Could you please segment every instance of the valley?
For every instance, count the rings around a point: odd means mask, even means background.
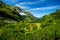
[[[0,40],[60,40],[60,9],[58,9],[54,12],[50,14],[44,16],[40,18],[38,18],[32,15],[30,12],[26,11],[23,9],[16,6],[11,6],[7,5],[1,1],[0,4]]]

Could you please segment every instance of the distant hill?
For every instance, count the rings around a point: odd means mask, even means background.
[[[60,24],[60,9],[59,9],[54,12],[48,15],[46,15],[41,18],[40,17],[40,22],[45,26],[47,26],[53,24]]]
[[[56,12],[49,14],[53,16],[55,20],[56,20],[60,19],[60,9],[56,10]]]

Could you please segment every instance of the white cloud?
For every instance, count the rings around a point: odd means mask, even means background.
[[[23,5],[28,4],[37,4],[33,2],[20,2],[22,3],[18,3]]]
[[[25,9],[26,7],[18,5],[14,5],[19,7]]]
[[[30,5],[37,4],[41,2],[45,1],[47,0],[36,0],[38,1],[30,2],[23,2],[15,4],[15,6],[17,6],[23,9],[27,10],[28,9],[32,9],[27,5]]]
[[[17,6],[23,9],[25,9],[25,10],[30,8],[30,7],[26,5],[17,4],[14,6]]]
[[[36,0],[38,1],[30,2],[23,2],[15,4],[15,6],[17,6],[23,9],[30,9],[30,7],[26,5],[30,4],[30,5],[34,4],[38,4],[40,2],[47,1],[45,0]]]
[[[36,4],[38,3],[32,2],[20,2],[22,3],[17,3],[23,5],[27,5],[30,4],[28,5]]]
[[[22,2],[17,4],[21,4],[24,5],[31,4],[29,5],[36,4],[46,1],[47,0],[36,0],[38,1],[30,2]]]
[[[54,9],[60,7],[60,6],[51,6],[47,7],[37,8],[29,9],[32,10],[47,10]]]

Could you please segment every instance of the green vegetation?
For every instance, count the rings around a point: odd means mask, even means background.
[[[55,12],[48,15],[46,15],[39,19],[35,17],[31,14],[29,13],[31,12],[28,12],[22,9],[18,7],[12,7],[12,6],[7,5],[2,2],[0,2],[0,40],[60,40],[60,16],[59,18],[60,14],[60,10],[58,10]],[[20,15],[16,10],[16,9],[17,8],[17,10],[19,10],[21,12],[25,11],[24,13],[28,15],[24,16]]]

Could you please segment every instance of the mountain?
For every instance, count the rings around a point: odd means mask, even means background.
[[[43,27],[45,26],[52,25],[56,24],[54,25],[59,24],[60,24],[60,9],[59,9],[54,12],[48,15],[46,15],[41,18],[40,19],[41,24],[42,22]]]
[[[19,13],[22,18],[23,16],[22,20],[25,22],[33,22],[38,19],[29,12],[30,11],[25,11],[25,10],[15,6],[13,8]]]
[[[53,18],[55,20],[60,20],[60,9],[59,9],[54,12],[48,15],[43,16],[44,17],[40,18],[44,20],[46,16],[47,17],[48,16],[49,19],[49,16]]]
[[[57,20],[60,19],[60,9],[57,9],[59,10],[55,10],[57,11],[49,15],[52,15],[56,21]]]
[[[26,11],[25,10],[20,8],[20,7],[15,6],[11,6],[7,5],[4,3],[0,1],[0,21],[7,23],[13,23],[22,21],[23,22],[32,22],[36,20],[37,18],[33,16],[30,12]]]

